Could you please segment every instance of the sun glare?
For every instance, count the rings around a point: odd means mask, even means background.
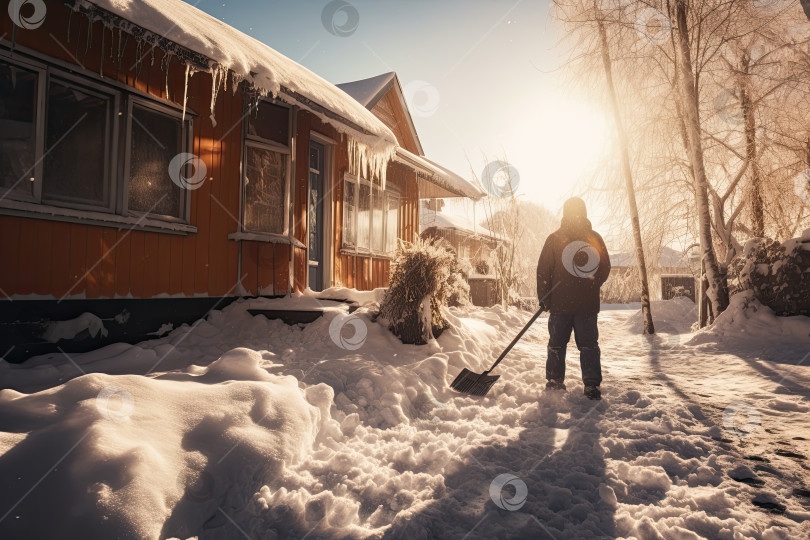
[[[563,181],[569,186],[580,179],[596,165],[603,156],[608,146],[610,135],[605,117],[598,111],[583,104],[564,102],[545,110],[544,115],[538,124],[540,131],[541,146],[539,150],[542,157],[547,180],[555,183]]]
[[[544,101],[543,105],[534,109],[534,113],[521,119],[520,139],[511,141],[514,145],[504,145],[510,160],[520,169],[521,179],[520,191],[530,199],[554,208],[564,199],[582,187],[580,182],[587,179],[605,156],[610,147],[611,131],[605,115],[601,110],[587,103],[556,97]]]

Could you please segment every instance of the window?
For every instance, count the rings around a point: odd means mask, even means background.
[[[286,156],[280,153],[248,144],[246,151],[245,193],[246,200],[244,225],[249,231],[280,234],[284,234],[285,182],[287,173]]]
[[[385,243],[385,203],[384,192],[379,185],[373,185],[372,210],[372,237],[371,246],[373,251],[379,253],[384,251]]]
[[[182,218],[185,214],[185,192],[169,176],[169,165],[173,158],[182,152],[186,146],[184,139],[185,128],[180,116],[165,113],[136,102],[132,106],[130,115],[129,170],[127,210],[133,213],[148,213],[177,218]]]
[[[245,137],[245,157],[243,181],[243,227],[245,231],[257,233],[285,235],[288,229],[289,165],[290,156],[289,141],[289,108],[263,101],[250,111]]]
[[[110,144],[114,103],[111,95],[98,92],[51,77],[47,91],[45,145],[43,169],[42,199],[49,201],[71,203],[76,206],[107,210],[111,205]]]
[[[34,197],[33,182],[38,143],[37,136],[38,98],[37,83],[39,73],[0,62],[0,198],[15,192],[30,197]]]
[[[395,251],[400,233],[399,228],[399,213],[400,197],[394,190],[383,190],[379,184],[347,174],[344,178],[343,237],[343,248],[363,252],[368,252],[380,255],[389,254]]]
[[[30,60],[0,61],[0,199],[5,207],[14,208],[13,200],[43,204],[43,213],[60,213],[56,207],[105,213],[128,217],[148,213],[150,217],[177,222],[187,222],[189,192],[174,184],[169,175],[169,164],[174,157],[187,150],[191,135],[191,120],[182,121],[180,111],[123,89],[105,84],[89,75],[83,76]],[[121,218],[110,218],[118,224]]]
[[[359,186],[358,228],[357,226],[358,234],[357,247],[366,250],[370,248],[370,225],[371,189],[369,183],[361,182]]]
[[[354,248],[356,245],[356,239],[357,201],[356,192],[357,186],[355,182],[346,180],[344,184],[343,226],[342,228],[343,240],[343,246]]]
[[[399,216],[400,200],[398,196],[391,192],[386,192],[386,222],[385,245],[385,252],[392,253],[397,249],[397,240],[400,236],[399,225]]]
[[[264,101],[260,101],[255,107],[248,116],[248,136],[252,138],[256,138],[275,142],[284,146],[289,146],[289,108]]]

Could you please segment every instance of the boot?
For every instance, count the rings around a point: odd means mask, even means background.
[[[593,400],[601,400],[601,392],[599,386],[591,385],[586,385],[584,390],[584,394],[588,399]]]

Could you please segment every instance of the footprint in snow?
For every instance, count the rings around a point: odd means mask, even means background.
[[[794,452],[782,449],[778,449],[774,452],[779,456],[791,458],[799,460],[805,460],[808,458],[801,454]]]
[[[741,465],[728,472],[730,478],[738,482],[744,483],[749,485],[758,486],[764,485],[765,482],[759,478],[757,476],[751,469],[744,465]]]
[[[784,514],[786,510],[786,506],[778,502],[774,499],[773,495],[765,493],[760,493],[751,500],[753,505],[777,514]]]

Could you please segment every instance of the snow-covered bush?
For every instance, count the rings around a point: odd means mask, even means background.
[[[389,329],[405,344],[424,344],[434,337],[438,337],[448,325],[440,310],[452,303],[457,305],[469,303],[469,286],[460,271],[457,258],[454,252],[439,245],[433,240],[418,239],[413,243],[403,243],[399,248],[393,260],[389,287],[381,305],[381,316],[388,321]]]
[[[640,302],[640,281],[637,269],[634,267],[623,269],[617,268],[611,271],[607,281],[603,285],[600,290],[600,303],[609,303],[622,304],[634,302]]]
[[[734,259],[729,268],[729,282],[731,294],[751,290],[755,298],[781,315],[810,315],[810,229],[805,231],[802,237],[789,240],[782,244],[770,239],[756,238],[747,242],[740,257]]]

